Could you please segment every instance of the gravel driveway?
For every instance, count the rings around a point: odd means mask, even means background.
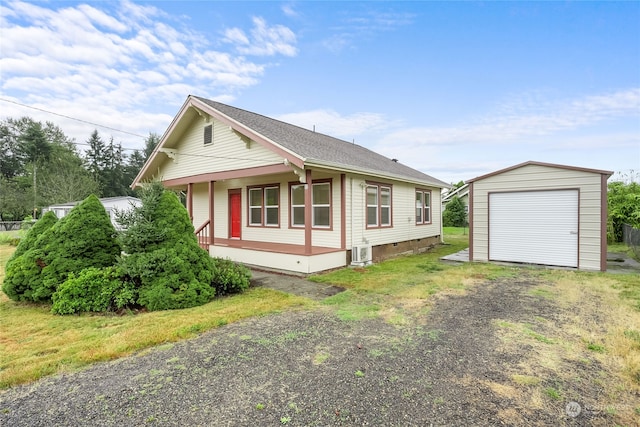
[[[158,347],[139,355],[93,366],[80,372],[48,378],[32,384],[13,388],[0,395],[0,426],[135,426],[150,425],[173,426],[364,426],[598,425],[607,423],[596,413],[570,418],[564,412],[566,401],[550,404],[541,409],[528,408],[488,384],[509,383],[508,367],[517,364],[527,351],[526,347],[507,353],[495,350],[499,347],[495,318],[518,322],[537,316],[554,321],[557,309],[551,301],[527,294],[536,281],[523,274],[516,278],[504,278],[474,286],[463,295],[450,295],[436,298],[427,314],[416,315],[400,327],[378,318],[358,321],[340,321],[328,307],[306,312],[291,312],[258,318],[222,327],[185,342]]]

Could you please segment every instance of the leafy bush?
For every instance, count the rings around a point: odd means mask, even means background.
[[[213,259],[215,270],[214,269],[213,285],[218,295],[222,295],[232,293],[239,293],[243,292],[249,287],[250,283],[251,273],[249,269],[243,265],[239,264],[227,259],[217,258]]]
[[[631,182],[627,183],[619,181],[613,181],[608,184],[608,240],[610,243],[622,241],[622,229],[624,222],[636,228],[640,228],[640,184],[636,182]]]
[[[443,226],[448,227],[461,227],[466,226],[467,220],[467,215],[464,204],[461,199],[457,196],[453,196],[447,204],[443,213]]]
[[[137,297],[137,293],[132,283],[123,279],[122,272],[115,267],[99,268],[92,267],[82,271],[76,275],[72,273],[66,281],[60,285],[52,297],[53,303],[52,312],[56,314],[70,314],[84,312],[96,312],[115,311],[133,305]]]

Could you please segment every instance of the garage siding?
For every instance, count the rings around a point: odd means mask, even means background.
[[[579,203],[578,268],[590,270],[601,270],[602,226],[603,177],[607,172],[528,162],[528,163],[471,180],[471,195],[472,261],[486,261],[490,260],[489,247],[489,194],[499,192],[533,191],[579,189]],[[604,188],[606,195],[606,178]]]

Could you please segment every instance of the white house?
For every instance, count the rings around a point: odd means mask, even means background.
[[[115,228],[118,229],[121,227],[116,218],[116,211],[126,211],[130,209],[134,206],[137,207],[141,205],[141,200],[137,198],[129,196],[119,196],[117,197],[101,198],[100,201],[109,215],[112,222]],[[67,215],[73,207],[82,202],[80,201],[75,201],[66,203],[53,205],[43,208],[42,212],[43,216],[47,211],[53,211],[58,219]]]
[[[344,266],[350,263],[365,264],[397,253],[423,251],[442,240],[441,207],[441,189],[450,187],[446,183],[358,145],[251,112],[199,97],[189,96],[132,185],[137,186],[148,180],[158,179],[168,188],[186,192],[186,205],[201,243],[212,256],[229,258],[242,263],[300,273],[311,273]]]
[[[465,184],[457,188],[444,192],[442,196],[442,200],[443,210],[445,209],[448,202],[455,196],[459,197],[462,203],[465,207],[465,211],[468,212],[469,200],[469,184],[465,182]]]

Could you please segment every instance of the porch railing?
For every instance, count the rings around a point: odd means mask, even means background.
[[[204,249],[208,251],[209,249],[210,224],[210,220],[207,220],[200,226],[194,231],[198,240],[199,245]]]

